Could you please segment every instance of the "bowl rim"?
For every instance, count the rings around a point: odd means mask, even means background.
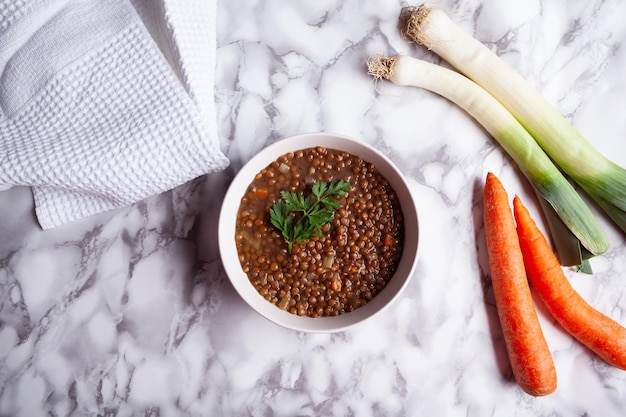
[[[396,301],[409,283],[414,273],[418,258],[419,236],[419,225],[417,209],[413,195],[404,176],[394,163],[381,152],[372,146],[349,136],[332,133],[319,132],[302,134],[281,139],[267,146],[245,163],[233,179],[226,192],[219,215],[218,230],[219,251],[223,267],[231,283],[237,292],[252,309],[273,323],[289,329],[310,333],[330,333],[344,331],[364,321],[381,313]],[[405,224],[405,238],[403,252],[399,265],[393,277],[379,294],[363,306],[351,312],[336,316],[315,318],[296,315],[280,309],[263,298],[249,281],[239,262],[235,240],[235,226],[241,198],[255,175],[280,156],[286,153],[317,146],[336,149],[359,155],[364,160],[373,164],[391,184],[399,199]]]

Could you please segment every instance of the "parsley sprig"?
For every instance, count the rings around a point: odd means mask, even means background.
[[[322,226],[332,221],[335,211],[341,206],[337,198],[342,196],[346,192],[350,190],[350,183],[342,180],[328,182],[315,182],[312,186],[312,195],[305,196],[304,194],[281,190],[281,197],[270,209],[270,219],[272,224],[281,231],[282,235],[288,246],[289,253],[291,253],[294,243],[300,243],[316,236],[320,236]]]

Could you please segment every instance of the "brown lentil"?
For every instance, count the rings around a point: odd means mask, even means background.
[[[339,315],[363,306],[380,292],[393,276],[401,257],[404,234],[403,218],[399,201],[390,184],[373,165],[352,154],[328,148],[316,147],[288,153],[281,156],[257,174],[242,198],[238,213],[235,239],[242,268],[261,296],[278,307],[293,314],[314,317]],[[350,182],[351,190],[339,200],[341,205],[331,223],[322,227],[321,234],[306,242],[294,244],[291,254],[280,233],[270,222],[269,209],[280,196],[281,189],[308,194],[313,181],[342,180]]]

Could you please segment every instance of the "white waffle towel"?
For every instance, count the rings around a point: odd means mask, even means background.
[[[0,0],[0,190],[21,184],[32,187],[37,218],[44,230],[91,215],[128,205],[147,197],[170,189],[201,175],[222,170],[228,165],[228,160],[220,150],[216,132],[213,88],[215,57],[215,0],[135,0],[132,4],[127,0]]]

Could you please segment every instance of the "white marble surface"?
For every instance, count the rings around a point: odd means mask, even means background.
[[[0,416],[248,416],[622,416],[626,407],[626,373],[605,364],[562,331],[540,308],[540,317],[556,366],[560,385],[553,395],[537,399],[524,394],[512,380],[488,277],[481,213],[481,185],[487,170],[497,172],[510,192],[528,196],[528,186],[491,138],[461,111],[430,93],[373,82],[364,69],[368,54],[400,52],[432,58],[423,50],[402,40],[396,27],[401,1],[320,0],[316,2],[221,0],[218,5],[218,52],[216,94],[221,144],[233,163],[228,172],[207,176],[129,207],[42,233],[35,220],[30,190],[22,187],[0,192]],[[263,146],[285,137],[310,131],[328,131],[355,136],[382,149],[408,177],[419,206],[422,238],[417,272],[403,297],[383,315],[348,332],[329,335],[308,335],[279,328],[258,316],[237,296],[220,267],[215,230],[221,198],[234,172]],[[619,0],[498,1],[494,0],[442,1],[436,3],[521,72],[603,152],[625,166],[626,108],[626,27],[623,22],[626,5]],[[577,290],[595,307],[626,325],[626,238],[605,220],[611,250],[592,261],[594,277],[567,272]]]

